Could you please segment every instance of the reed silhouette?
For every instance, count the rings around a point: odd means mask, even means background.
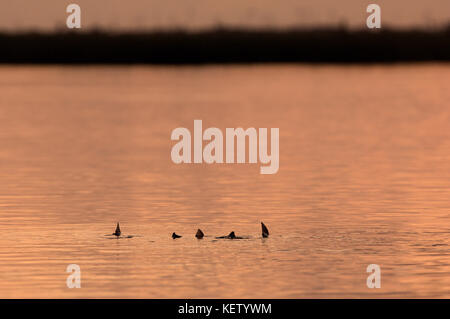
[[[379,62],[450,61],[450,25],[446,28],[432,31],[420,30],[409,30],[405,31],[385,29],[378,31],[368,30],[352,31],[341,28],[316,29],[310,30],[295,29],[289,30],[267,30],[219,29],[195,32],[179,31],[157,31],[145,33],[109,33],[101,31],[79,32],[60,31],[55,33],[26,33],[16,34],[0,33],[0,63],[15,63],[122,64],[138,63],[151,64],[184,64],[229,63],[294,62],[323,63],[362,63]]]

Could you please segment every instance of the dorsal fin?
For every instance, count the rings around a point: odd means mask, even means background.
[[[119,223],[118,221],[115,232],[114,231],[113,235],[120,236],[121,234],[121,232]]]
[[[262,232],[262,237],[267,238],[269,235],[269,231],[268,229],[263,222],[261,222]]]
[[[230,238],[236,238],[234,231],[233,231],[227,236]]]
[[[198,239],[200,239],[204,237],[204,233],[200,230],[202,229],[198,229],[196,235],[194,236]]]

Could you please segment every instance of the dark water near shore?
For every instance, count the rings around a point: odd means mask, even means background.
[[[0,297],[77,297],[150,298],[233,297],[238,298],[369,297],[450,297],[450,64],[412,64],[384,66],[308,66],[294,65],[179,67],[67,67],[1,66],[0,74]],[[193,131],[193,119],[203,119],[203,127],[278,127],[280,131],[280,169],[276,175],[259,175],[259,164],[199,165],[174,165],[170,158],[170,132],[177,127],[186,127]],[[81,268],[81,289],[67,289],[67,264],[78,264]],[[381,265],[381,289],[368,289],[366,267],[370,264]],[[111,239],[104,235],[113,233],[118,220],[125,235],[137,235],[130,239]],[[237,235],[250,236],[245,240],[214,240],[214,236],[228,234],[233,229]],[[264,221],[272,233],[269,239],[260,239],[260,221]],[[201,240],[193,238],[198,226],[209,236]],[[174,241],[170,236],[173,231],[185,236]]]

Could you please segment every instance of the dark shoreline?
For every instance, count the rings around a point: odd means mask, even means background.
[[[450,27],[436,31],[412,30],[405,31],[384,29],[380,31],[352,31],[344,29],[326,29],[308,30],[296,29],[279,31],[273,30],[241,30],[219,29],[199,32],[165,31],[146,33],[107,33],[98,31],[86,32],[29,33],[14,34],[0,33],[0,63],[6,64],[174,64],[271,63],[295,62],[314,63],[387,63],[433,61],[450,61]]]

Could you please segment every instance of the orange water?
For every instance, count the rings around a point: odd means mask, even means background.
[[[297,65],[178,67],[30,67],[0,66],[0,297],[68,298],[73,297],[153,298],[230,297],[238,298],[369,297],[450,297],[450,64],[425,64],[421,65],[358,66],[307,66]],[[193,119],[203,119],[203,127],[280,128],[280,170],[274,175],[259,175],[260,164],[174,165],[171,160],[171,131],[177,127],[187,127],[193,132]],[[69,289],[66,285],[68,263],[81,266],[81,289]],[[366,268],[370,263],[381,266],[381,289],[368,289]],[[229,234],[233,229],[237,235],[250,236],[247,240],[215,240],[214,236]],[[125,235],[136,235],[130,239],[110,239],[118,220]],[[260,239],[260,221],[264,221],[272,234],[268,239]],[[199,241],[193,237],[199,227],[209,236]],[[170,236],[174,231],[184,236],[174,241]]]

